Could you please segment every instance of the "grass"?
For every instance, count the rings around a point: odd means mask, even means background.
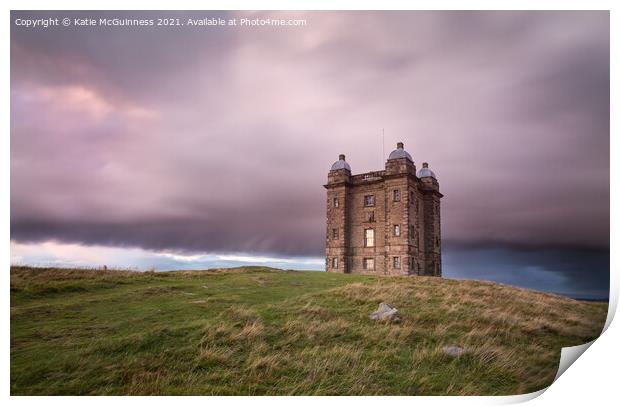
[[[550,385],[557,371],[561,347],[582,344],[599,336],[606,318],[607,304],[583,302],[557,296],[480,281],[462,281],[425,277],[394,278],[276,270],[271,268],[251,267],[214,271],[144,272],[49,269],[17,267],[11,268],[11,394],[16,395],[160,394],[235,395],[502,395],[532,392]],[[403,321],[397,325],[374,322],[367,318],[383,300],[399,308]],[[441,350],[446,344],[465,347],[465,353],[456,358],[447,357]]]

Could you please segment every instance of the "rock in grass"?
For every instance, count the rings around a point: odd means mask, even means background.
[[[395,308],[389,304],[382,302],[379,306],[377,310],[368,317],[372,320],[378,320],[383,321],[398,322],[401,320],[399,311]]]
[[[457,357],[461,355],[464,351],[465,350],[461,347],[457,346],[444,346],[442,349],[443,353],[451,357]]]

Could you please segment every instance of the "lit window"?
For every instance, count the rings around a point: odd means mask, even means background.
[[[367,195],[365,196],[364,197],[364,206],[368,207],[369,206],[374,206],[375,204],[375,199],[374,195]]]
[[[395,189],[394,191],[393,189],[393,201],[396,202],[400,201],[400,191],[399,189]]]
[[[372,229],[367,229],[365,230],[364,239],[364,246],[367,247],[374,247],[374,230]]]
[[[363,261],[363,268],[366,269],[374,269],[374,259],[372,258],[364,258]]]
[[[393,257],[393,267],[396,269],[400,269],[401,265],[400,261],[400,257]]]
[[[338,259],[337,257],[333,257],[332,260],[332,268],[336,269],[337,267],[338,269]]]
[[[332,239],[336,240],[337,238],[338,240],[338,228],[333,228],[332,231]]]
[[[333,198],[333,207],[339,207],[339,202],[338,198]]]
[[[400,224],[399,226],[398,224],[393,226],[393,235],[396,236],[400,236]]]

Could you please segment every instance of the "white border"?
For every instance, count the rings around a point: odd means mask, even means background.
[[[509,397],[391,397],[387,400],[373,397],[359,397],[351,400],[362,405],[386,401],[402,404],[416,402],[427,404],[499,404],[520,402],[534,398],[533,404],[597,403],[608,404],[613,399],[618,399],[617,371],[620,358],[616,347],[620,340],[617,323],[610,325],[617,306],[618,296],[618,257],[614,250],[618,247],[618,219],[613,210],[618,204],[618,190],[611,188],[611,276],[610,309],[607,322],[608,329],[567,372],[547,390],[534,394]],[[343,1],[269,1],[253,2],[248,0],[212,1],[198,1],[178,0],[174,2],[152,1],[145,3],[125,0],[93,1],[86,3],[75,1],[48,1],[5,1],[2,54],[9,55],[10,19],[10,9],[115,10],[142,9],[146,6],[156,10],[232,10],[239,9],[262,10],[328,10],[351,9],[351,5]],[[618,70],[618,53],[615,38],[619,38],[617,29],[618,21],[616,2],[599,0],[581,1],[535,1],[531,0],[513,1],[437,1],[433,2],[413,1],[368,1],[360,0],[352,4],[358,9],[411,10],[469,9],[474,10],[547,10],[551,9],[570,10],[611,10],[611,73]],[[7,192],[2,200],[3,260],[7,281],[10,262],[9,209],[10,177],[10,82],[9,59],[5,56],[3,90],[3,121],[5,130],[2,139],[2,189]],[[283,404],[291,402],[311,405],[318,401],[331,403],[340,402],[335,398],[298,397],[294,399],[282,397],[259,397],[249,398],[229,397],[225,398],[208,398],[207,402],[219,404],[242,401],[268,405]],[[3,295],[3,322],[6,329],[2,336],[4,352],[4,366],[1,379],[4,395],[8,396],[10,392],[10,312],[10,295]],[[19,404],[41,401],[53,404],[77,404],[85,399],[73,397],[65,398],[54,397],[42,399],[24,397],[12,397],[9,401]],[[618,93],[616,81],[612,73],[611,84],[611,111],[613,112]],[[174,399],[189,404],[202,404],[207,400],[198,396]],[[116,397],[113,401],[122,403],[143,401],[138,397]],[[618,173],[618,165],[611,159],[611,180],[613,185]],[[616,138],[611,137],[611,157],[617,156],[618,144]],[[96,404],[111,402],[110,398],[92,397],[87,400]],[[618,134],[617,117],[611,116],[611,134]],[[168,402],[167,398],[149,398],[148,401],[157,404]]]

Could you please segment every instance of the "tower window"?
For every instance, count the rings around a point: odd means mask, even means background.
[[[333,228],[332,231],[332,239],[334,240],[338,239],[338,228]]]
[[[333,198],[333,207],[337,208],[338,206],[339,208],[339,202],[338,198],[334,197],[336,198]]]
[[[398,269],[402,268],[401,267],[400,257],[395,256],[394,258],[393,256],[393,268]]]
[[[337,257],[333,257],[332,260],[332,268],[337,269],[338,267],[338,259]]]
[[[374,269],[374,258],[364,258],[363,261],[363,268],[367,270],[370,269]]]
[[[393,201],[396,202],[400,201],[400,191],[399,189],[395,189],[394,191],[393,189]]]
[[[368,222],[374,222],[375,220],[374,211],[372,211],[368,213]]]
[[[374,230],[372,229],[365,229],[364,238],[364,246],[367,247],[374,247]]]
[[[393,226],[393,235],[398,237],[399,235],[400,237],[400,226],[401,225],[397,224]]]
[[[364,206],[367,207],[371,206],[375,206],[375,199],[374,195],[368,195],[364,196]]]

